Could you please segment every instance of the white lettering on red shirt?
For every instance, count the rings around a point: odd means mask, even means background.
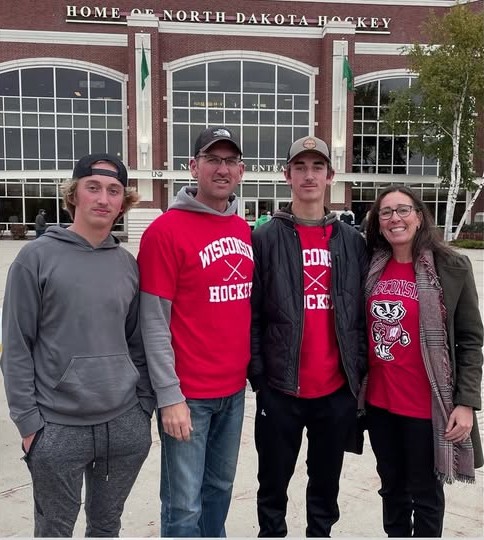
[[[412,263],[399,263],[391,258],[374,288],[367,302],[369,349],[369,372],[366,399],[370,404],[387,410],[395,414],[419,418],[431,418],[431,391],[420,348],[419,325],[419,306],[415,275]]]
[[[296,229],[299,235],[302,251],[304,287],[304,321],[300,360],[299,381],[299,389],[298,396],[306,398],[313,398],[329,395],[345,384],[345,380],[340,363],[339,349],[335,332],[334,313],[334,308],[331,296],[331,254],[329,250],[329,240],[332,230],[331,224],[325,228],[296,225]]]

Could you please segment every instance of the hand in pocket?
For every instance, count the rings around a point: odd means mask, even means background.
[[[28,454],[33,441],[36,435],[36,432],[23,438],[22,439],[22,447],[26,454],[27,453]]]

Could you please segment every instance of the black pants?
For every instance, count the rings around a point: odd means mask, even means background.
[[[329,537],[332,525],[339,519],[339,510],[337,502],[340,475],[343,462],[344,450],[350,431],[355,427],[356,409],[356,400],[346,386],[331,395],[315,399],[303,399],[294,397],[266,387],[257,392],[257,410],[255,424],[255,439],[258,456],[258,473],[259,487],[257,495],[257,503],[259,526],[259,537],[282,537],[287,535],[286,515],[287,503],[287,489],[295,467],[302,440],[303,428],[307,428],[308,445],[307,464],[308,482],[306,494],[307,518],[306,536],[311,537]]]
[[[382,486],[379,492],[383,500],[383,527],[389,537],[438,537],[442,535],[445,501],[443,487],[434,474],[434,465],[432,424],[431,420],[414,418],[393,414],[383,409],[367,405],[367,417],[370,440],[377,462],[377,470],[381,480]]]

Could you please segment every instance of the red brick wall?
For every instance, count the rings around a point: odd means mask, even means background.
[[[97,33],[108,33],[128,35],[128,47],[119,47],[16,43],[2,42],[0,48],[0,62],[39,57],[58,57],[94,63],[130,75],[128,85],[128,126],[136,126],[134,34],[142,31],[151,33],[152,45],[152,64],[151,75],[153,106],[153,168],[162,170],[167,159],[167,138],[166,125],[163,119],[167,117],[166,82],[162,64],[191,55],[222,50],[248,50],[280,55],[319,68],[319,74],[316,78],[316,97],[318,104],[315,109],[316,133],[330,143],[332,83],[327,74],[332,61],[332,43],[334,39],[347,39],[349,43],[349,58],[355,77],[373,71],[406,67],[405,57],[382,55],[354,55],[354,42],[407,43],[426,42],[420,26],[432,10],[426,7],[353,4],[298,3],[246,0],[241,0],[235,5],[225,0],[214,0],[198,10],[225,11],[227,16],[240,11],[248,16],[254,12],[259,18],[260,13],[305,16],[308,21],[314,21],[320,16],[391,17],[390,35],[372,34],[341,35],[328,33],[324,39],[294,38],[284,39],[285,27],[272,25],[270,29],[279,28],[281,33],[276,37],[252,37],[222,35],[228,23],[215,25],[213,35],[192,35],[158,32],[156,28],[128,27],[124,25],[66,23],[66,5],[105,6],[103,1],[86,2],[51,0],[24,0],[12,2],[0,12],[2,29],[13,29]],[[161,7],[157,0],[118,0],[109,4],[126,14],[133,8],[150,8],[160,12],[165,9],[189,11],[195,9],[193,0],[164,0]],[[131,167],[136,167],[136,129],[130,129],[128,135],[128,160]],[[166,206],[166,190],[158,180],[154,185],[154,206]],[[351,142],[352,126],[353,96],[349,94],[347,140]],[[349,151],[346,162],[347,170],[351,170],[352,155]],[[263,29],[264,25],[249,25],[253,28]],[[447,9],[433,10],[445,14]],[[479,140],[484,144],[482,134]],[[484,165],[481,158],[480,169]]]
[[[288,2],[241,0],[235,4],[221,0],[216,0],[206,4],[196,3],[191,0],[133,0],[118,0],[111,2],[102,2],[98,0],[86,1],[71,0],[67,2],[59,0],[23,0],[8,3],[8,8],[2,9],[2,28],[41,30],[57,30],[82,32],[103,31],[107,30],[93,30],[93,25],[85,24],[66,23],[66,5],[87,6],[106,6],[119,8],[121,13],[129,13],[132,8],[148,8],[160,13],[164,10],[183,11],[199,10],[224,11],[227,16],[240,11],[248,16],[252,13],[258,15],[262,13],[272,15],[279,14],[286,15],[293,14],[299,17],[303,15],[310,21],[315,21],[320,16],[391,17],[391,41],[402,43],[422,40],[420,25],[432,10],[445,13],[445,8],[431,8],[419,6],[399,6],[366,4],[347,4],[343,1],[339,4],[326,4],[322,2],[292,4]],[[111,33],[124,33],[125,27],[121,25],[108,25]],[[374,36],[377,41],[389,36]],[[103,28],[102,24],[95,28]],[[367,39],[374,39],[370,35]]]

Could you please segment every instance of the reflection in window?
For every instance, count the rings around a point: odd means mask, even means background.
[[[279,68],[278,73],[278,93],[288,93],[308,95],[309,93],[309,78],[302,74],[292,70],[284,68]]]
[[[4,198],[4,190],[5,186],[0,183],[0,223],[5,224],[20,223],[24,221],[24,217],[22,199],[21,197]]]
[[[40,185],[38,184],[25,184],[25,196],[28,197],[39,197],[40,193]]]
[[[209,86],[210,90],[216,90],[222,92],[236,92],[240,91],[241,71],[241,66],[240,62],[225,61],[227,62],[215,62],[208,64],[208,78],[210,82]]]
[[[255,221],[256,217],[256,201],[245,201],[244,204],[244,218],[248,221]]]
[[[173,76],[173,90],[179,90],[192,91],[197,88],[202,89],[206,89],[206,83],[205,76],[206,70],[204,64],[198,65],[175,72]]]
[[[87,98],[88,94],[86,89],[87,85],[88,76],[87,72],[78,70],[71,69],[57,68],[56,87],[56,96],[59,98],[65,98],[82,97]]]
[[[275,65],[266,64],[257,62],[243,62],[243,91],[246,92],[269,93],[274,93],[275,89]]]
[[[30,69],[21,70],[22,90],[23,96],[31,96],[54,97],[54,76],[52,68],[32,68]]]
[[[7,96],[19,96],[19,71],[11,71],[4,73],[0,73],[0,95]]]
[[[210,125],[227,125],[241,137],[245,163],[249,170],[283,164],[291,141],[309,133],[310,79],[307,75],[274,64],[250,61],[214,61],[173,72],[173,168],[180,169],[189,161],[195,140],[201,130]]]

